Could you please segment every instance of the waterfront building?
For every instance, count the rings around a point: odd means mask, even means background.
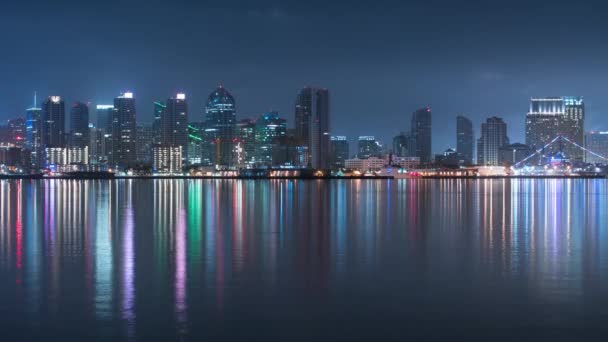
[[[585,116],[584,103],[582,97],[550,97],[546,98],[531,98],[529,111],[526,115],[526,144],[536,150],[542,149],[557,137],[562,136],[574,142],[580,146],[584,146],[584,124]],[[568,159],[574,161],[582,161],[584,157],[584,152],[579,148],[569,143],[560,145],[556,144],[550,147],[548,151],[542,151],[544,155],[553,154],[559,152],[558,149],[562,149]]]
[[[345,168],[345,160],[349,159],[349,143],[346,136],[331,136],[330,140],[331,142],[331,161],[330,168]]]
[[[374,136],[360,136],[358,139],[358,150],[357,157],[360,159],[366,159],[372,157],[376,157],[380,158],[382,155],[382,147],[381,143],[376,140]]]
[[[153,168],[156,173],[171,174],[182,174],[182,150],[181,146],[154,146],[152,150],[153,150]]]
[[[166,107],[161,115],[161,145],[170,146],[181,146],[183,156],[187,156],[189,138],[188,140],[188,107],[185,94],[180,93],[173,97],[168,99],[166,103]]]
[[[402,132],[393,138],[393,142],[392,151],[393,155],[399,157],[409,157],[411,153],[410,149],[411,143],[411,135]]]
[[[234,98],[221,84],[218,88],[209,95],[206,108],[207,132],[211,135],[215,151],[213,154],[213,163],[218,166],[227,167],[233,166],[234,162],[233,155],[235,143],[236,123],[236,106]]]
[[[307,87],[301,90],[296,99],[295,114],[295,132],[296,150],[300,153],[308,152],[310,156],[298,157],[299,161],[307,160],[312,168],[328,168],[330,160],[330,107],[329,90]]]
[[[70,131],[69,146],[74,147],[78,147],[83,148],[89,146],[90,142],[89,131],[89,108],[87,104],[81,102],[77,102],[72,105],[70,112],[70,125],[71,129]]]
[[[237,164],[240,167],[249,167],[255,164],[257,159],[256,152],[256,121],[252,119],[242,119],[237,124],[237,147],[239,152],[237,154]]]
[[[159,101],[153,102],[154,112],[154,120],[152,124],[155,133],[155,137],[154,144],[161,144],[162,140],[162,120],[164,112],[166,108],[165,104]]]
[[[43,163],[43,157],[42,136],[41,128],[42,120],[42,109],[35,106],[26,110],[26,142],[25,146],[30,152],[31,169],[37,169],[41,167]]]
[[[155,132],[153,126],[148,124],[149,125],[138,125],[137,128],[137,162],[142,163],[147,165],[151,165],[153,158],[152,153],[152,149],[155,144],[154,142],[155,138]]]
[[[288,160],[287,155],[287,146],[286,142],[287,136],[287,124],[285,119],[279,117],[278,112],[269,112],[260,116],[256,122],[255,130],[256,152],[257,157],[255,161],[261,165],[270,166],[277,166],[285,164]]]
[[[454,149],[450,148],[445,150],[442,154],[437,154],[435,157],[435,164],[441,167],[454,168],[465,166],[466,162],[465,157]]]
[[[509,140],[507,134],[507,126],[503,119],[496,117],[491,117],[486,120],[486,122],[481,124],[480,138],[478,139],[477,154],[477,164],[484,166],[495,166],[500,164],[499,155],[499,149],[504,146],[509,144]]]
[[[429,165],[432,161],[432,115],[431,108],[427,107],[416,110],[412,115],[411,124],[411,128],[412,148],[411,146],[412,155],[420,158],[422,165]]]
[[[26,120],[23,118],[16,118],[8,120],[8,128],[10,137],[10,143],[16,147],[21,148],[25,146],[26,140]]]
[[[469,165],[473,163],[474,147],[474,134],[472,121],[466,117],[459,115],[456,120],[457,121],[456,128],[456,138],[457,142],[456,151],[463,157],[465,165]]]
[[[112,153],[110,163],[121,167],[128,167],[134,165],[137,159],[136,140],[137,129],[136,122],[136,112],[135,99],[132,92],[126,92],[114,99],[114,104],[112,120]]]
[[[506,145],[499,148],[499,165],[507,165],[511,166],[516,164],[530,156],[534,153],[534,150],[527,145],[519,143],[515,143]],[[538,160],[535,158],[530,158],[526,164],[532,164],[534,160]],[[517,165],[520,166],[525,166],[523,165]]]
[[[64,102],[60,96],[50,96],[44,101],[42,106],[41,135],[41,143],[44,148],[51,147],[65,147],[65,106]]]
[[[383,158],[374,157],[370,157],[365,159],[355,158],[345,160],[345,169],[357,170],[363,172],[371,171],[375,171],[379,170],[388,165],[388,161]]]
[[[585,156],[585,160],[587,163],[596,164],[608,165],[608,160],[605,158],[608,158],[608,131],[591,131],[586,133],[585,146],[588,150]]]

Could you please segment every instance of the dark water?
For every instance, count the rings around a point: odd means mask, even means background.
[[[199,341],[235,340],[328,341],[351,340],[602,340],[608,336],[608,180],[535,180],[301,181],[159,180],[93,181],[50,180],[46,181],[0,181],[0,339],[4,341],[35,340],[170,340]]]

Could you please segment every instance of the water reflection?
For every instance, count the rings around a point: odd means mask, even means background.
[[[608,270],[608,183],[603,180],[431,180],[247,181],[225,180],[76,181],[72,180],[4,181],[0,181],[0,300],[19,322],[40,321],[39,333],[62,320],[80,321],[79,330],[135,339],[153,336],[179,337],[230,334],[226,325],[235,319],[284,319],[290,322],[306,317],[328,317],[353,307],[355,302],[398,316],[414,310],[412,303],[423,304],[426,309],[415,314],[457,311],[473,307],[483,312],[491,304],[518,303],[533,311],[549,304],[558,320],[582,313],[599,314],[594,302],[607,300]],[[509,316],[507,305],[497,311]]]

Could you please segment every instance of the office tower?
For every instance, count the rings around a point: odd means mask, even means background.
[[[224,167],[233,165],[233,154],[236,129],[236,112],[235,101],[232,95],[224,88],[220,85],[217,89],[210,94],[206,106],[207,131],[212,137],[213,143],[215,150],[213,154],[213,163]]]
[[[189,165],[202,165],[203,145],[203,134],[205,126],[203,122],[190,122],[188,125],[188,152],[186,158]]]
[[[392,152],[394,156],[401,157],[409,157],[411,152],[410,151],[411,139],[410,135],[403,132],[393,138],[393,145]]]
[[[608,160],[605,159],[608,158],[608,131],[592,131],[586,133],[585,143],[586,148],[592,152],[586,152],[585,160],[587,163],[608,165]]]
[[[562,136],[582,146],[584,143],[584,103],[582,97],[551,97],[547,98],[532,98],[530,102],[530,109],[526,116],[526,144],[536,150],[542,149],[557,137]],[[547,150],[543,150],[543,154],[555,153],[561,148],[569,160],[573,161],[582,161],[585,153],[580,149],[569,143],[555,144]]]
[[[270,112],[264,114],[259,117],[256,123],[255,134],[257,162],[266,166],[278,166],[286,163],[288,159],[286,142],[287,134],[287,124],[285,119],[279,117],[278,112]]]
[[[114,106],[112,120],[112,147],[111,164],[126,167],[134,165],[137,157],[136,152],[136,108],[133,93],[126,92],[114,99]]]
[[[257,159],[256,152],[256,138],[255,134],[256,130],[256,121],[252,119],[242,119],[237,124],[237,150],[241,151],[239,156],[237,152],[238,165],[245,167],[254,165]]]
[[[162,119],[166,106],[164,103],[158,101],[153,103],[154,107],[154,120],[152,126],[154,130],[155,134],[155,139],[154,143],[157,144],[161,144],[162,136]]]
[[[113,115],[114,107],[113,105],[96,105],[97,124],[97,128],[101,129],[105,132],[109,134],[112,130]]]
[[[72,107],[70,113],[70,125],[71,129],[70,134],[70,146],[83,148],[88,146],[90,142],[89,131],[89,108],[87,104],[80,102],[76,102]]]
[[[98,128],[92,125],[89,128],[89,160],[90,164],[99,165],[104,163],[106,156],[104,141],[104,130]]]
[[[52,147],[65,147],[65,105],[60,96],[51,96],[44,101],[42,107],[41,143],[43,148]]]
[[[16,147],[21,148],[25,146],[26,138],[26,120],[23,118],[16,118],[8,120],[8,128],[10,137],[9,138],[12,145]]]
[[[154,146],[152,150],[153,154],[153,167],[154,171],[158,173],[173,174],[182,174],[182,161],[183,159],[181,146],[174,147],[170,146],[161,146]]]
[[[381,157],[382,153],[382,148],[381,144],[377,141],[374,136],[360,136],[358,139],[358,152],[357,157],[360,159],[367,159],[371,157]]]
[[[330,168],[345,168],[345,160],[349,159],[349,143],[346,136],[331,136],[330,140],[331,146],[331,161]]]
[[[32,169],[37,169],[41,167],[43,162],[42,133],[41,131],[42,119],[42,109],[35,106],[26,110],[26,148],[30,151],[31,155],[30,159]]]
[[[507,136],[507,126],[503,119],[496,117],[491,117],[486,120],[486,122],[481,125],[480,137],[478,140],[477,155],[477,163],[480,165],[493,166],[500,165],[499,154],[499,149],[504,146],[509,144],[509,140]]]
[[[474,136],[473,125],[471,120],[463,116],[459,115],[456,120],[457,121],[456,134],[457,145],[456,150],[462,157],[466,165],[469,165],[473,163],[474,147]]]
[[[297,158],[300,161],[295,165],[300,166],[306,166],[298,163],[305,161],[310,164],[313,168],[326,168],[329,166],[330,148],[330,115],[329,92],[327,89],[321,89],[306,87],[301,90],[296,99],[295,110],[295,129],[294,136],[296,145],[295,148],[299,154],[307,152],[309,156],[301,156]]]
[[[180,93],[174,97],[167,100],[165,108],[161,116],[161,145],[174,147],[178,146],[182,146],[182,155],[187,157],[188,139],[188,108],[185,94]]]
[[[412,115],[411,124],[411,136],[412,140],[411,154],[415,157],[419,157],[422,165],[429,165],[432,161],[432,115],[430,107],[426,107],[415,111]]]
[[[524,164],[522,161],[533,154],[534,152],[530,147],[524,144],[518,143],[513,143],[499,148],[499,165],[507,165],[511,166],[517,163],[522,162],[521,164]],[[532,164],[532,157],[525,164]],[[523,165],[517,165],[520,166],[525,166]]]
[[[152,153],[152,149],[155,145],[154,141],[155,139],[155,132],[152,125],[137,125],[137,140],[136,144],[137,148],[137,162],[143,163],[147,165],[151,165],[153,157]]]

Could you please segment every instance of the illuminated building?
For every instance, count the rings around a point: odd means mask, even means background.
[[[327,89],[322,89],[306,87],[301,90],[296,99],[295,112],[295,132],[296,150],[300,153],[308,152],[311,157],[298,157],[298,161],[307,160],[313,168],[328,168],[330,160],[330,115],[329,92]],[[295,164],[298,166],[305,166],[307,165]]]
[[[151,166],[153,157],[152,154],[152,149],[154,145],[155,133],[153,126],[149,125],[137,125],[137,161]]]
[[[551,97],[547,98],[532,98],[530,102],[530,109],[526,116],[526,144],[536,150],[541,149],[559,136],[565,137],[581,146],[584,146],[584,123],[585,115],[583,98],[579,97]],[[582,161],[585,153],[580,149],[570,144],[566,144],[561,147],[568,158],[573,161]],[[543,151],[543,154],[547,154],[556,153],[558,146],[554,145],[547,151]]]
[[[79,164],[80,165],[89,165],[89,153],[88,146],[83,147],[69,147],[65,149],[66,156],[65,161],[66,159],[66,164],[71,165]]]
[[[213,156],[213,160],[214,164],[228,167],[233,165],[233,151],[235,143],[236,134],[236,112],[235,101],[232,95],[224,88],[220,85],[216,90],[209,95],[206,107],[207,128],[209,133],[213,136],[213,142],[215,149]]]
[[[427,165],[432,162],[432,115],[430,107],[427,107],[416,110],[412,115],[411,122],[411,137],[412,139],[411,156],[419,157],[422,164]]]
[[[157,101],[153,103],[154,109],[154,120],[152,126],[155,132],[155,139],[154,143],[157,144],[161,144],[162,132],[162,119],[166,106],[165,104]]]
[[[41,130],[41,143],[44,148],[51,147],[65,147],[65,105],[60,96],[51,96],[44,101],[42,107]]]
[[[17,147],[21,148],[25,146],[26,138],[26,120],[22,118],[16,118],[8,120],[8,128],[10,136],[10,140],[13,145]]]
[[[509,140],[507,136],[507,126],[503,119],[496,117],[491,117],[486,120],[486,122],[481,124],[480,138],[478,139],[477,154],[477,164],[485,166],[495,166],[500,164],[499,155],[499,149],[504,146],[509,144]]]
[[[374,136],[360,136],[358,139],[358,152],[357,157],[360,159],[366,159],[372,157],[382,157],[382,145],[376,140]]]
[[[349,143],[346,136],[331,136],[330,140],[331,144],[331,168],[345,168],[345,160],[349,158]]]
[[[126,92],[114,99],[114,106],[112,119],[112,153],[110,163],[116,165],[123,167],[131,166],[135,163],[137,158],[136,149],[136,108],[133,93]]]
[[[459,115],[456,120],[457,120],[456,135],[457,144],[456,151],[463,157],[465,165],[469,165],[473,163],[474,147],[474,136],[473,125],[471,120],[463,116]]]
[[[188,107],[185,94],[179,92],[175,97],[167,99],[166,107],[162,113],[160,122],[161,138],[160,144],[166,146],[178,146],[182,147],[182,152],[185,157],[187,155],[188,145]]]
[[[608,161],[604,158],[608,158],[608,131],[592,131],[586,133],[585,142],[587,150],[585,160],[587,163],[608,165]]]
[[[156,173],[173,174],[182,174],[182,150],[181,146],[154,146],[152,150],[153,150],[153,168]]]
[[[69,146],[74,147],[79,147],[83,148],[89,146],[90,142],[89,133],[89,108],[87,104],[80,102],[76,102],[72,107],[70,113],[70,128],[71,126]]]
[[[241,159],[240,166],[253,165],[256,161],[256,138],[255,134],[256,130],[256,121],[252,119],[242,119],[237,124],[237,135],[238,143],[242,151]]]
[[[454,149],[450,148],[446,150],[441,154],[435,155],[435,164],[442,167],[453,168],[459,167],[465,165],[465,157]]]
[[[356,170],[364,172],[369,171],[376,171],[381,169],[387,165],[388,161],[384,158],[372,157],[368,157],[370,158],[362,159],[358,158],[350,159],[345,160],[345,168],[347,169]]]
[[[205,126],[204,123],[198,122],[191,122],[188,126],[188,131],[189,135],[188,137],[189,145],[187,151],[187,160],[188,164],[193,165],[197,165],[202,164],[203,146],[203,140],[202,138]]]
[[[40,108],[33,107],[26,110],[26,143],[25,147],[31,152],[31,166],[33,169],[37,169],[43,165],[43,152],[41,131],[42,109]]]
[[[287,130],[287,124],[285,119],[279,117],[278,112],[270,112],[260,116],[256,122],[255,130],[256,152],[257,157],[256,162],[262,165],[269,166],[276,166],[281,165],[287,162],[287,148],[286,144]]]

